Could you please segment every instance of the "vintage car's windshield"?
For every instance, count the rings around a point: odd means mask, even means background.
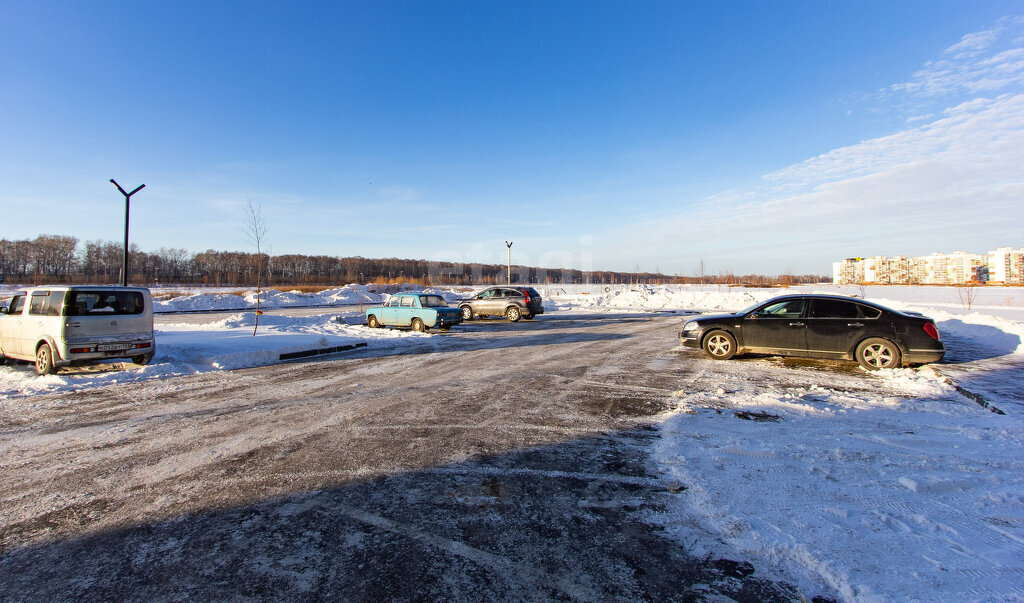
[[[439,295],[421,295],[420,299],[422,307],[445,307],[448,305],[443,298]]]

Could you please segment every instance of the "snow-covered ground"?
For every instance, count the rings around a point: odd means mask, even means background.
[[[800,368],[771,359],[737,363],[710,363],[706,376],[716,387],[681,388],[674,394],[675,410],[660,418],[662,436],[653,451],[653,465],[680,494],[665,512],[650,518],[695,551],[760,560],[811,593],[827,588],[847,600],[1024,600],[1024,396],[1024,288],[979,288],[969,310],[958,288],[933,287],[837,287],[824,285],[793,288],[800,291],[857,295],[896,308],[921,312],[936,319],[949,353],[939,365],[866,374],[859,369]],[[346,307],[329,314],[305,317],[264,314],[254,338],[252,312],[227,312],[215,322],[196,325],[169,314],[158,321],[157,355],[151,365],[69,370],[40,378],[27,366],[0,366],[0,412],[15,413],[37,394],[275,363],[283,353],[366,342],[369,347],[394,349],[433,338],[441,350],[447,343],[435,334],[365,328],[359,308]],[[540,286],[548,313],[574,313],[735,310],[792,290],[705,286]],[[360,285],[312,294],[269,292],[261,302],[264,307],[379,303],[387,297]],[[159,302],[158,311],[251,307],[254,297],[199,292]],[[463,290],[436,290],[450,300],[469,295]],[[1001,415],[981,407],[979,398],[1006,413]]]

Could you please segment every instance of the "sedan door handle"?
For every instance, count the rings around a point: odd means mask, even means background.
[[[856,328],[863,327],[864,325],[863,323],[859,323],[856,322],[852,323],[848,323],[847,327]]]
[[[805,323],[801,322],[791,322],[790,321],[789,326],[796,327],[801,327],[805,326]]]

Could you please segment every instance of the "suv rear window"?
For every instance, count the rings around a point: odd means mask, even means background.
[[[65,314],[69,316],[124,315],[142,314],[144,310],[144,297],[141,292],[133,291],[102,291],[74,290],[70,293]]]

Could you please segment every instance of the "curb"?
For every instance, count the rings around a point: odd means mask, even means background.
[[[301,358],[305,358],[320,355],[331,354],[339,352],[352,350],[358,348],[367,346],[367,342],[361,342],[354,344],[308,350],[281,354],[279,360],[289,360]]]
[[[956,383],[949,377],[945,375],[942,375],[944,382],[954,388],[959,393],[965,397],[975,402],[982,407],[997,415],[1005,415],[1006,413],[1000,409],[994,406],[982,396],[966,389]]]

